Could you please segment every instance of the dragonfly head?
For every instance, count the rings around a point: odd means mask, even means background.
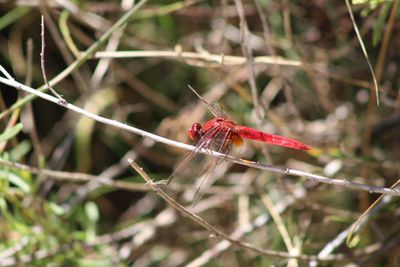
[[[201,124],[197,123],[194,123],[188,130],[188,134],[189,138],[195,141],[197,141],[201,139],[201,138],[204,134],[204,132],[202,128]]]

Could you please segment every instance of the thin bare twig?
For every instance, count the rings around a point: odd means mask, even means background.
[[[167,50],[168,51],[159,50],[153,51],[149,50],[144,51],[102,51],[96,52],[93,56],[93,58],[147,58],[155,57],[156,58],[171,58],[191,60],[199,60],[217,64],[219,66],[223,67],[237,65],[241,65],[246,64],[246,57],[240,56],[225,55],[208,53],[200,53],[183,51]],[[283,65],[281,66],[302,66],[302,62],[294,60],[292,60],[277,56],[258,56],[254,58],[253,63],[258,64]]]
[[[242,56],[223,55],[219,54],[190,52],[186,51],[164,50],[159,50],[155,51],[149,50],[143,51],[117,51],[113,52],[109,51],[102,51],[96,52],[93,56],[93,58],[169,58],[179,60],[183,59],[189,64],[194,64],[194,62],[201,62],[207,63],[208,68],[212,63],[214,67],[238,66],[246,64],[246,58]],[[317,63],[306,63],[296,60],[287,59],[276,55],[270,56],[255,56],[253,59],[253,63],[257,65],[259,64],[299,67],[305,70],[316,72],[326,77],[360,87],[370,88],[374,86],[373,83],[358,79],[344,77],[344,74],[337,73],[332,69],[324,69]],[[196,64],[198,67],[199,63]]]
[[[363,52],[365,58],[372,76],[375,88],[375,93],[376,103],[378,107],[379,105],[379,94],[378,83],[371,63],[369,59],[367,51],[362,40],[362,38],[359,31],[353,15],[349,1],[350,0],[345,0],[346,5],[349,12],[350,17],[352,21],[353,25],[355,31],[359,42]]]
[[[89,182],[95,180],[97,184],[105,186],[109,186],[118,189],[129,191],[149,191],[149,188],[145,185],[141,183],[137,183],[115,180],[110,179],[103,175],[93,175],[85,173],[70,172],[50,170],[50,169],[39,168],[16,162],[8,161],[4,159],[0,158],[0,165],[15,169],[27,171],[32,174],[40,174],[52,179],[62,181],[66,181],[76,183],[80,183]],[[245,187],[242,185],[235,186],[229,187],[229,191],[223,190],[227,188],[223,186],[212,186],[208,191],[208,193],[215,194],[233,195],[240,194],[252,194],[253,190],[249,187]],[[173,184],[168,187],[174,191],[183,191],[194,187],[190,185],[177,184]]]
[[[212,258],[216,257],[220,253],[230,248],[232,244],[228,240],[223,240],[218,243],[205,251],[200,255],[189,263],[188,262],[187,267],[197,267],[202,266],[208,262]],[[245,225],[240,226],[231,233],[229,237],[236,239],[243,237],[243,236],[252,232],[256,229],[268,223],[271,218],[269,214],[265,213],[256,217],[252,222]],[[306,195],[306,191],[303,187],[299,187],[294,191],[293,195],[287,195],[274,205],[274,209],[279,213],[282,213],[297,200],[302,198]]]
[[[377,206],[379,202],[383,201],[382,200],[385,196],[385,194],[383,194],[375,200],[373,204],[371,204],[368,208],[357,220],[352,226],[350,231],[347,237],[346,243],[349,247],[351,244],[351,242],[353,238],[355,230],[356,231],[360,231],[360,225],[365,218],[370,215],[373,209],[373,208]],[[400,183],[400,179],[399,179],[390,187],[392,188],[396,188]]]
[[[238,158],[213,151],[211,156],[225,159],[241,165],[268,171],[275,172],[287,175],[291,175],[300,177],[304,177],[315,182],[330,184],[350,189],[365,191],[372,193],[382,193],[391,195],[400,196],[400,189],[393,189],[370,185],[349,181],[346,179],[335,179],[298,170],[261,163]],[[96,121],[105,124],[125,130],[139,135],[153,139],[155,141],[187,150],[193,151],[196,147],[171,140],[145,131],[114,120],[108,119],[89,112],[83,109],[68,103],[64,107]],[[59,100],[52,96],[41,92],[30,87],[24,85],[15,81],[0,77],[0,83],[6,84],[12,87],[23,90],[38,97],[42,98],[54,103],[58,104]],[[201,150],[198,152],[209,155],[210,153],[205,150]]]
[[[133,161],[129,159],[129,162],[134,170],[142,177],[155,193],[165,200],[169,204],[183,215],[188,218],[200,225],[212,233],[213,235],[218,236],[241,248],[263,255],[277,257],[291,259],[289,258],[294,258],[306,261],[311,261],[318,260],[316,256],[310,255],[292,255],[288,253],[279,251],[258,248],[248,243],[242,242],[244,241],[234,239],[225,233],[221,231],[199,216],[190,211],[181,205],[168,195],[160,188],[159,184],[153,181],[142,168]],[[330,259],[323,259],[326,260],[336,260],[339,258],[335,257]]]
[[[110,28],[99,37],[98,41],[94,43],[77,59],[65,69],[55,77],[51,80],[49,82],[50,85],[54,86],[70,74],[76,69],[91,56],[95,53],[98,48],[120,27],[140,8],[149,0],[142,0],[134,5],[132,9],[127,12]],[[0,120],[14,110],[24,105],[28,102],[32,101],[36,96],[31,94],[11,106],[11,108],[4,111],[0,113]],[[45,84],[40,87],[37,91],[42,92],[46,91],[49,85]],[[4,68],[0,68],[0,72],[4,70]]]
[[[45,44],[44,17],[45,16],[41,15],[41,51],[40,55],[41,61],[41,65],[42,75],[45,82],[45,83],[50,90],[59,100],[59,104],[65,105],[67,103],[65,99],[63,99],[61,95],[59,95],[56,91],[49,83],[47,79],[45,68]]]
[[[69,51],[67,46],[67,42],[65,36],[61,36],[62,30],[63,30],[62,25],[58,28],[56,23],[51,16],[51,7],[49,1],[42,1],[41,5],[39,5],[39,9],[42,14],[46,17],[45,24],[47,30],[52,39],[64,61],[66,65],[70,65],[74,62],[74,58]],[[76,70],[71,73],[71,75],[75,82],[76,86],[82,93],[89,91],[89,87],[87,82],[84,76],[85,71],[80,70]],[[67,17],[62,14],[67,14],[67,12],[62,12],[61,17]],[[60,23],[62,23],[62,19],[60,17]]]

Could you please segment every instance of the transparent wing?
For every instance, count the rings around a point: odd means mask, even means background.
[[[211,104],[209,109],[212,109],[213,111],[212,113],[217,117],[228,117],[226,113],[223,109],[221,105],[217,102],[216,102],[212,104]]]
[[[219,168],[220,164],[224,162],[223,158],[213,158],[206,172],[203,176],[202,180],[196,191],[192,202],[192,206],[195,206],[201,199],[205,193],[214,182],[223,174],[218,171],[224,168]],[[223,140],[216,151],[227,155],[232,147],[232,131],[227,131]],[[209,152],[212,153],[212,151]]]
[[[195,149],[188,154],[184,160],[182,160],[172,173],[167,180],[167,184],[169,184],[173,179],[174,178],[180,175],[180,174],[185,168],[188,164],[199,151],[204,148],[204,149],[208,149],[209,148],[213,138],[218,132],[219,131],[219,127],[215,127],[211,129],[198,141],[198,142]]]
[[[226,115],[223,111],[219,104],[215,103],[214,103],[211,105],[201,96],[198,94],[196,90],[189,85],[188,86],[196,95],[207,107],[212,114],[216,117],[222,116],[220,117],[226,117]]]
[[[196,206],[210,186],[215,182],[219,175],[216,172],[217,163],[216,160],[212,160],[206,172],[203,176],[200,184],[196,190],[192,202],[192,207]]]

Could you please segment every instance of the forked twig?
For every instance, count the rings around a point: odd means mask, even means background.
[[[45,68],[45,62],[44,58],[45,52],[45,41],[44,22],[44,17],[45,16],[41,15],[41,51],[40,55],[41,61],[41,69],[43,78],[45,82],[45,83],[50,90],[59,100],[59,104],[65,105],[67,104],[66,100],[62,98],[62,96],[58,94],[54,88],[50,85],[47,79]]]
[[[259,248],[252,245],[239,240],[234,239],[225,233],[221,231],[199,216],[190,211],[181,205],[172,198],[161,189],[159,184],[153,181],[142,168],[133,160],[129,159],[128,161],[132,167],[146,182],[156,194],[162,198],[169,204],[183,215],[203,227],[209,231],[215,236],[220,237],[239,247],[252,251],[258,254],[269,256],[284,258],[294,258],[306,261],[311,261],[318,260],[317,256],[309,255],[292,255],[286,252],[264,249]],[[323,259],[327,261],[332,260],[338,260],[338,257],[333,258]]]

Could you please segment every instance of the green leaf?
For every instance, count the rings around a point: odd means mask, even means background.
[[[22,177],[19,176],[14,173],[7,171],[0,170],[0,179],[4,178],[8,180],[8,181],[16,186],[20,189],[25,193],[29,193],[31,191],[31,187],[28,183],[24,181]]]
[[[23,128],[23,127],[22,123],[19,123],[14,126],[14,127],[6,129],[1,135],[0,133],[0,142],[2,142],[10,139],[17,135]]]
[[[24,7],[17,7],[12,10],[8,12],[4,15],[0,17],[0,31],[9,25],[16,22],[20,20],[20,18],[30,11],[30,8]]]
[[[86,223],[86,240],[89,241],[94,240],[96,236],[96,225],[98,221],[99,217],[99,211],[97,205],[93,202],[89,202],[85,204],[85,213],[88,220]]]
[[[346,242],[346,245],[350,248],[352,248],[356,246],[361,240],[361,238],[359,234],[358,234],[354,236],[349,236]]]
[[[85,212],[90,222],[94,223],[98,221],[99,217],[99,211],[97,205],[93,202],[87,202],[85,206]]]
[[[384,30],[385,24],[390,8],[391,4],[387,2],[385,3],[384,3],[379,16],[378,17],[376,22],[375,25],[373,33],[373,46],[376,46],[381,40],[382,34]]]
[[[23,141],[18,143],[10,152],[10,159],[14,161],[19,161],[23,159],[31,149],[32,147],[30,141],[26,140]]]
[[[105,260],[100,259],[96,260],[90,259],[81,259],[77,262],[79,262],[79,266],[84,267],[111,267],[115,266],[115,264],[109,260],[103,259]]]
[[[59,205],[53,202],[50,202],[49,205],[50,210],[54,212],[55,214],[60,216],[61,215],[65,214],[65,210]]]

